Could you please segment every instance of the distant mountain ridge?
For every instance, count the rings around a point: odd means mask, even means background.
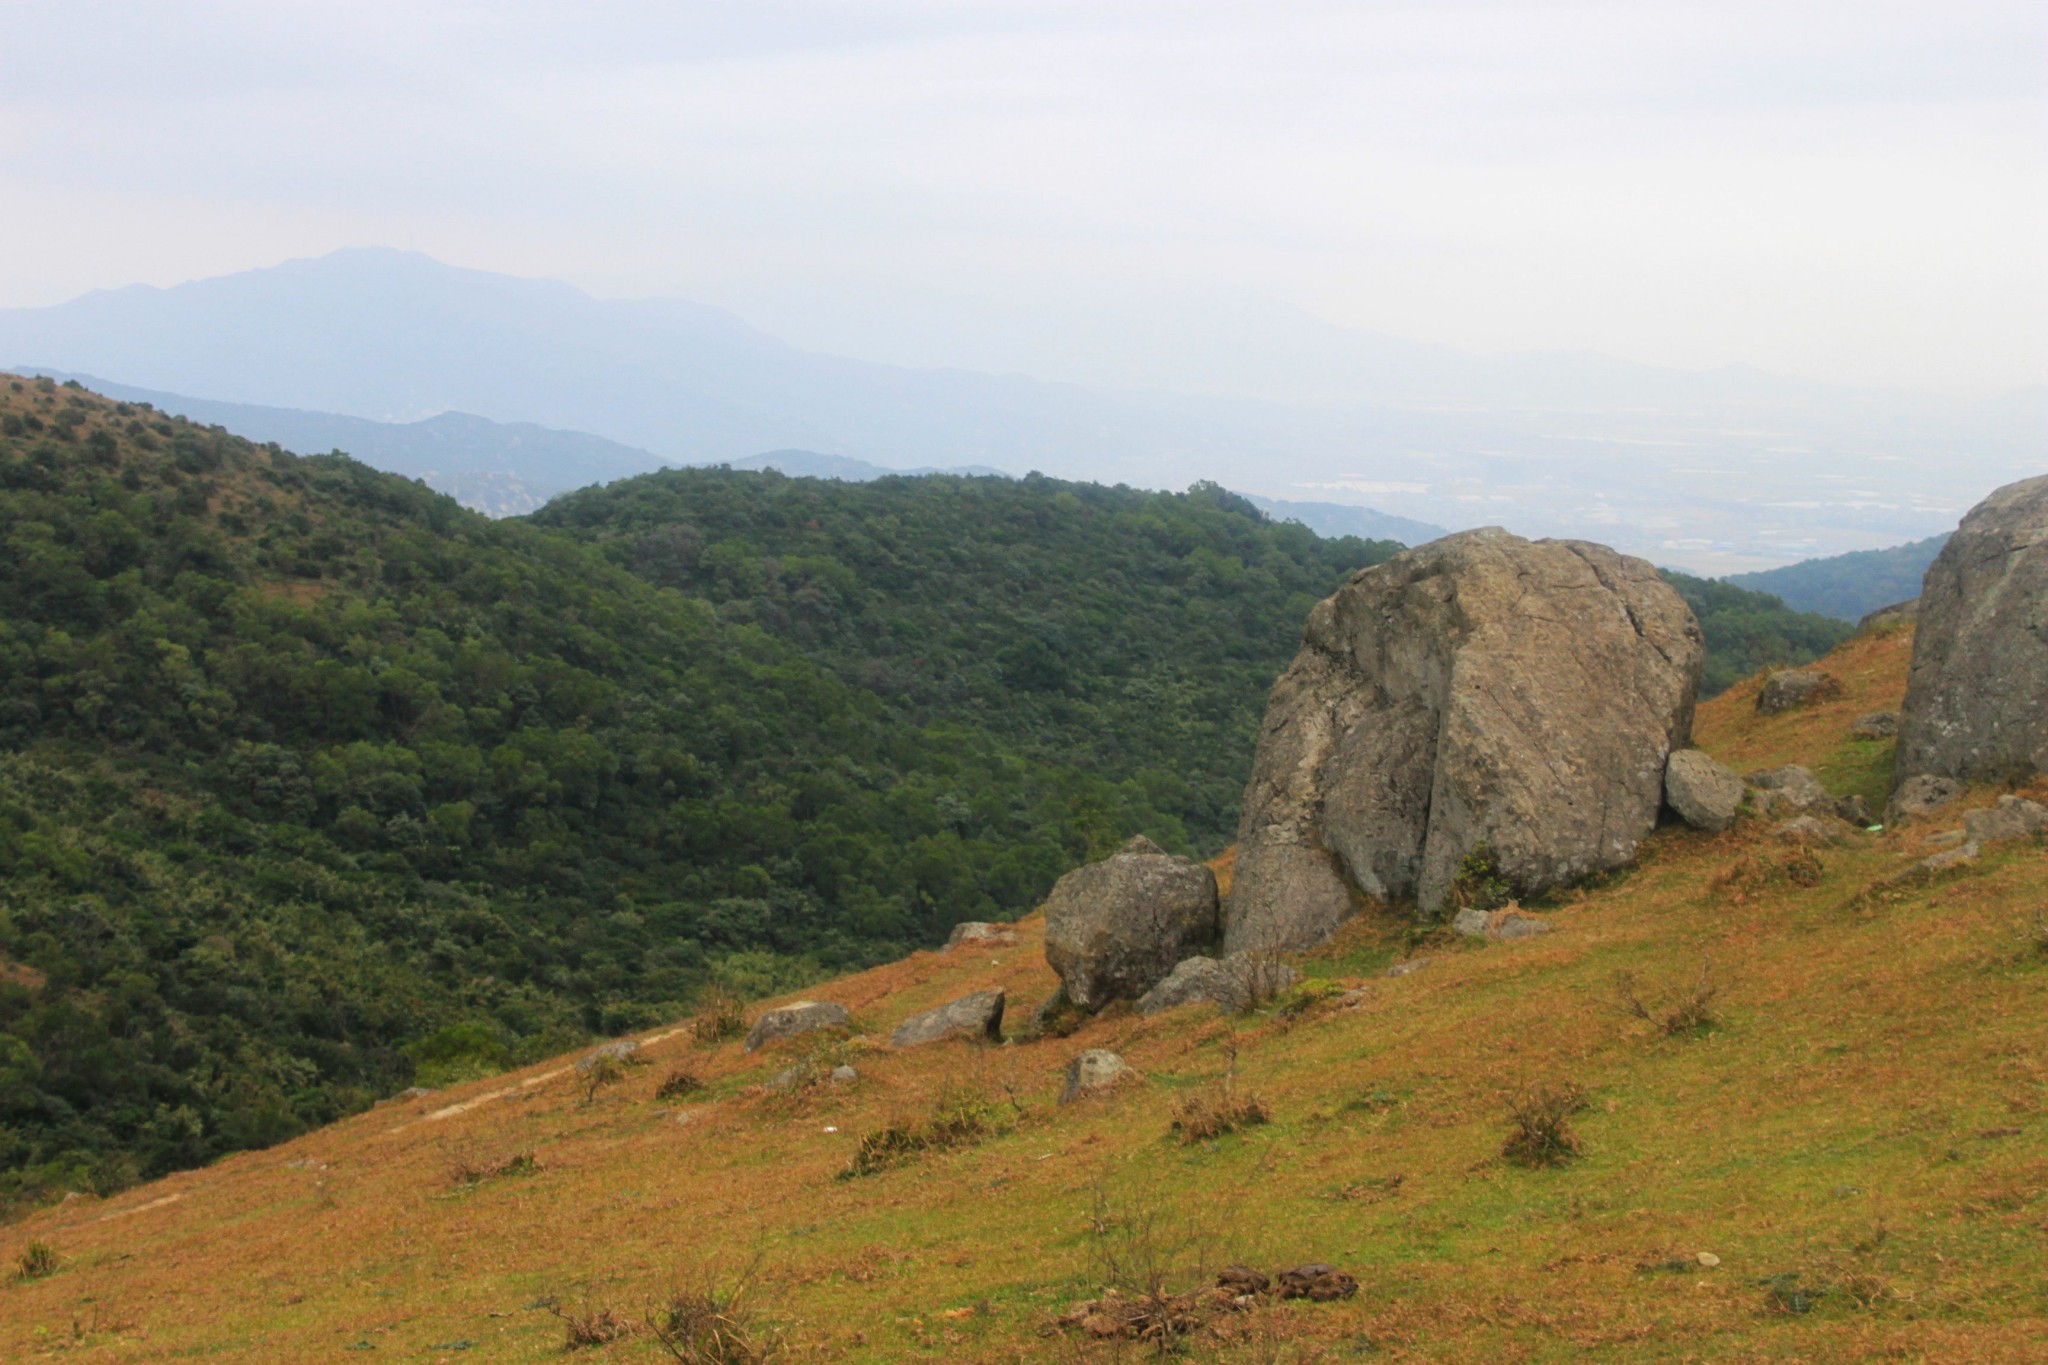
[[[773,470],[790,477],[836,479],[851,482],[865,482],[884,477],[916,477],[935,474],[975,477],[1014,478],[1010,472],[985,465],[944,467],[926,466],[895,468],[845,456],[798,449],[784,449],[726,462],[732,469],[742,471]]]
[[[1368,539],[1389,539],[1412,547],[1450,534],[1446,527],[1381,512],[1369,507],[1338,503],[1289,501],[1254,495],[1246,495],[1251,502],[1277,520],[1298,522],[1324,537],[1353,536]]]
[[[1925,573],[1948,539],[1947,533],[1901,545],[1803,561],[1776,569],[1728,576],[1725,581],[1737,586],[1778,596],[1788,607],[1853,622],[1882,607],[1920,596]]]

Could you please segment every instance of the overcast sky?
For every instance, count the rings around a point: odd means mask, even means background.
[[[0,0],[0,305],[53,303],[93,287],[182,281],[363,243],[416,248],[453,263],[568,279],[607,295],[671,294],[724,304],[793,341],[882,359],[1008,367],[1073,379],[1093,363],[1057,339],[1084,330],[1132,347],[1284,306],[1339,324],[1478,350],[1580,348],[1684,367],[1740,362],[1813,378],[1974,393],[2048,381],[2048,5],[2037,1],[1602,3],[969,3],[312,3],[112,4]]]

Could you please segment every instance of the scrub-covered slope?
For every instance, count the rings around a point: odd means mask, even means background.
[[[1146,1019],[1112,1009],[1065,1038],[890,1050],[878,1042],[911,1013],[986,987],[1008,991],[1012,1033],[1051,984],[1032,916],[1013,945],[962,945],[819,985],[806,994],[850,1007],[860,1038],[744,1049],[669,1026],[642,1034],[637,1065],[577,1072],[576,1055],[382,1107],[267,1152],[245,1154],[105,1200],[74,1200],[7,1229],[8,1259],[44,1246],[47,1272],[0,1289],[0,1356],[142,1361],[195,1352],[220,1361],[341,1358],[552,1360],[571,1337],[631,1329],[585,1359],[669,1360],[650,1328],[707,1275],[750,1279],[753,1305],[811,1359],[984,1361],[1130,1357],[1137,1346],[1056,1321],[1078,1301],[1209,1283],[1220,1266],[1329,1262],[1361,1283],[1351,1299],[1196,1306],[1184,1321],[1193,1358],[1218,1360],[2006,1362],[2033,1361],[2046,1334],[2048,1031],[2048,868],[2038,841],[1999,844],[1947,874],[1910,872],[1989,790],[1921,825],[1815,851],[1775,842],[1756,819],[1714,837],[1671,826],[1651,836],[1636,867],[1537,906],[1554,931],[1513,943],[1411,941],[1406,922],[1359,920],[1305,969],[1321,979],[1280,1008],[1225,1018],[1198,1006]],[[1701,708],[1699,741],[1740,768],[1803,761],[1843,792],[1881,786],[1888,742],[1849,739],[1854,715],[1897,706],[1911,639],[1898,633],[1855,639],[1829,660],[1841,698],[1761,720],[1749,685]],[[1548,1090],[1566,1126],[1551,1166],[1511,1159],[1509,1106]],[[1086,1047],[1113,1048],[1140,1074],[1112,1093],[1057,1105],[1066,1062]],[[1254,1097],[1270,1121],[1184,1141],[1191,1099],[1244,1108]]]

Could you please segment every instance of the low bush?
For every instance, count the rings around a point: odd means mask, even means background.
[[[723,1284],[709,1275],[699,1282],[673,1290],[664,1303],[648,1312],[645,1321],[651,1336],[670,1358],[686,1365],[767,1365],[790,1358],[791,1350],[785,1332],[765,1319],[761,1310],[762,1286],[758,1260]]]
[[[459,1151],[451,1157],[449,1171],[451,1184],[458,1187],[471,1186],[502,1178],[538,1173],[543,1167],[532,1150],[522,1150],[493,1157],[483,1157],[473,1152]]]
[[[1173,1109],[1171,1129],[1183,1146],[1208,1141],[1245,1128],[1265,1125],[1270,1122],[1271,1112],[1263,1100],[1252,1094],[1238,1095],[1226,1084],[1212,1094],[1195,1094],[1177,1103]]]
[[[929,1115],[920,1119],[899,1119],[862,1135],[853,1156],[837,1178],[844,1180],[870,1175],[905,1163],[924,1154],[975,1145],[1010,1127],[1018,1114],[1014,1100],[994,1098],[967,1087],[948,1087],[935,1103]]]
[[[60,1264],[60,1259],[54,1248],[46,1242],[38,1239],[30,1241],[16,1259],[15,1278],[23,1282],[45,1278],[55,1273]]]
[[[1585,1093],[1576,1083],[1566,1082],[1559,1086],[1540,1085],[1508,1100],[1511,1130],[1502,1150],[1503,1157],[1514,1164],[1530,1168],[1543,1168],[1565,1164],[1581,1155],[1582,1144],[1569,1119],[1585,1108],[1587,1101]]]
[[[1667,1036],[1674,1037],[1707,1032],[1720,1022],[1714,1006],[1722,991],[1710,978],[1710,961],[1703,961],[1696,982],[1668,1004],[1661,1001],[1654,1004],[1645,1001],[1639,983],[1633,973],[1625,970],[1615,974],[1615,989],[1621,1007],[1626,1014],[1652,1024]]]
[[[705,993],[699,1009],[690,1026],[692,1038],[700,1044],[709,1045],[740,1036],[746,1029],[744,1003],[736,993],[725,987],[715,987]]]
[[[653,1094],[657,1101],[668,1101],[683,1098],[700,1092],[706,1088],[705,1082],[698,1076],[686,1069],[679,1068],[671,1071],[660,1083]]]

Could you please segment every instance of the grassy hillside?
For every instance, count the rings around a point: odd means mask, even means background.
[[[763,630],[614,568],[596,551],[522,522],[490,522],[419,486],[339,457],[303,459],[69,387],[0,379],[0,850],[0,1204],[68,1188],[103,1190],[303,1131],[420,1079],[474,1074],[671,1014],[712,981],[750,992],[907,952],[965,914],[988,919],[1026,911],[1066,867],[1142,828],[1187,847],[1171,772],[1138,775],[1022,755],[985,733],[909,718]]]
[[[1920,596],[1924,574],[1948,539],[1943,535],[1884,549],[1855,552],[1797,563],[1776,569],[1731,576],[1724,581],[1741,588],[1776,595],[1792,608],[1852,622],[1882,607]]]
[[[104,1360],[384,1358],[537,1362],[561,1357],[570,1319],[634,1323],[708,1276],[751,1277],[755,1303],[811,1360],[1131,1360],[1140,1350],[1053,1325],[1068,1305],[1112,1287],[1196,1283],[1220,1264],[1331,1261],[1360,1279],[1356,1298],[1213,1314],[1184,1345],[1204,1360],[2034,1362],[2048,1333],[2048,1147],[2048,957],[2039,920],[2048,874],[2039,843],[2008,845],[1937,881],[1898,880],[1961,813],[1803,857],[1748,821],[1721,836],[1662,829],[1631,872],[1542,908],[1556,932],[1511,944],[1411,942],[1402,923],[1368,918],[1308,965],[1355,993],[1284,1014],[1101,1016],[1067,1039],[891,1052],[869,1041],[747,1054],[667,1026],[641,1035],[646,1064],[590,1091],[565,1058],[378,1109],[262,1154],[245,1154],[105,1200],[74,1200],[7,1229],[8,1259],[44,1246],[48,1273],[0,1288],[0,1355]],[[1702,742],[1743,765],[1802,759],[1844,791],[1878,779],[1888,753],[1847,738],[1852,716],[1899,701],[1910,635],[1855,639],[1829,661],[1846,690],[1818,708],[1757,719],[1749,686],[1702,707]],[[812,990],[849,1006],[870,1041],[922,1006],[997,984],[1025,1008],[1051,986],[1031,917],[1015,949],[922,953]],[[1577,1158],[1534,1170],[1504,1159],[1510,1099],[1575,1086]],[[941,1110],[992,1133],[867,1176],[840,1179],[864,1136]],[[1084,1046],[1115,1047],[1143,1074],[1126,1090],[1064,1109],[1053,1102],[1063,1063]],[[1176,1106],[1220,1090],[1267,1106],[1271,1122],[1191,1144],[1172,1134]],[[843,1061],[861,1071],[853,1085],[763,1091],[784,1068]],[[1704,973],[1718,992],[1699,1028],[1661,1026]],[[668,1360],[645,1329],[571,1358]],[[1381,972],[1399,958],[1427,964],[1395,979]],[[703,1088],[662,1099],[683,1072]]]

